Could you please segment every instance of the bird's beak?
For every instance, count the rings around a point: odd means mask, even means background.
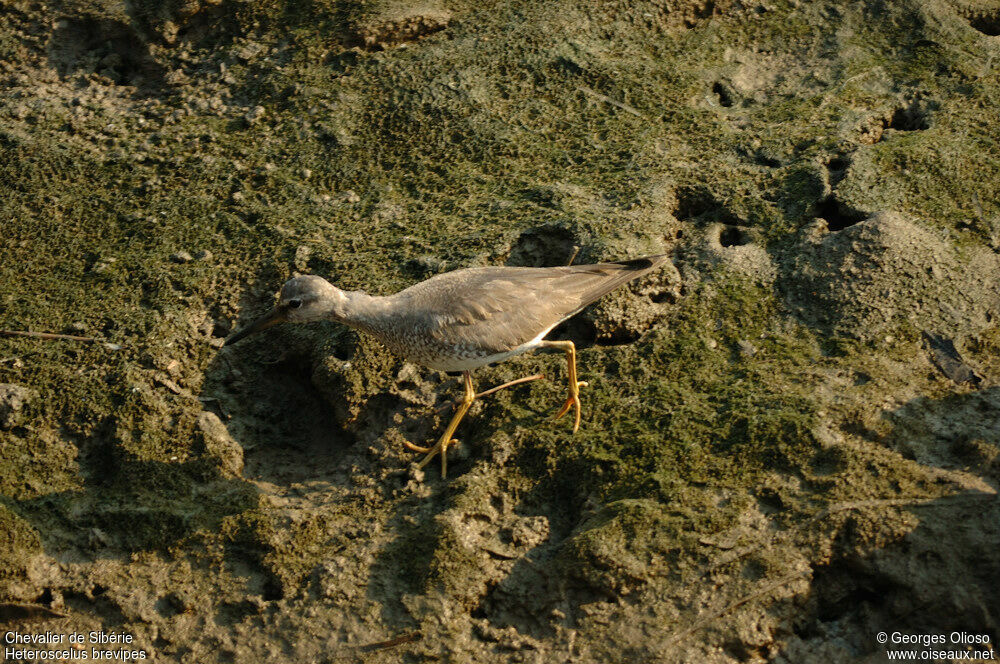
[[[231,345],[250,335],[266,329],[276,324],[283,322],[287,320],[287,313],[284,307],[275,306],[262,316],[246,327],[234,334],[226,340],[224,345]]]

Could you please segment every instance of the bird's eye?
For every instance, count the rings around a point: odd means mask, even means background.
[[[296,299],[289,300],[288,305],[291,308],[295,309],[300,307],[302,303],[301,300],[297,299]]]

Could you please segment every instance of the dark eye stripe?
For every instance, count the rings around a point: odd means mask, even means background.
[[[292,308],[299,308],[301,305],[301,300],[300,300],[294,299],[296,300],[290,300],[288,304]]]

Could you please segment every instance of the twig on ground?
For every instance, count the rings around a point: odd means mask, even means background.
[[[597,92],[585,86],[578,86],[577,90],[597,99],[644,119],[648,119],[645,115],[635,108]]]
[[[62,340],[77,341],[89,343],[100,343],[110,350],[120,350],[121,346],[95,337],[43,332],[37,332],[17,330],[0,329],[0,337],[22,337],[46,340]]]
[[[413,632],[388,640],[360,646],[359,650],[363,652],[370,652],[413,642],[420,640],[422,636],[420,632]]]

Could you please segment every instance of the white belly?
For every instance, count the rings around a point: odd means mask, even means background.
[[[509,358],[532,350],[540,346],[544,337],[552,328],[544,331],[535,338],[509,351],[486,356],[478,355],[471,353],[463,353],[459,348],[453,357],[446,358],[437,358],[432,362],[423,362],[427,367],[441,371],[467,371]]]

